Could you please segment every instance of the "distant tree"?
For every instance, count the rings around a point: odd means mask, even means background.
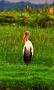
[[[45,6],[48,7],[48,2],[49,1],[45,0]]]
[[[54,0],[53,1],[53,6],[54,4]]]

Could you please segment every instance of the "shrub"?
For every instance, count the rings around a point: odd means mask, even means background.
[[[17,11],[19,12],[15,11],[10,12],[12,11],[6,11],[0,12],[0,24],[3,23],[17,23],[15,24],[26,26],[24,25],[34,27],[38,26],[41,27],[49,27],[54,26],[54,15],[48,15],[47,10],[48,9],[31,9],[31,14],[27,9],[26,11],[24,10],[23,12]]]
[[[42,16],[41,18],[39,18],[38,22],[38,26],[43,27],[50,27],[54,25],[53,21],[54,23],[54,20],[51,18],[49,17],[51,16],[46,15]]]

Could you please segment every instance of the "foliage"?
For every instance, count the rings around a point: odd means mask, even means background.
[[[26,10],[21,11],[20,13],[19,9],[17,13],[17,11],[6,11],[0,12],[0,24],[3,23],[3,24],[6,23],[10,23],[8,24],[12,23],[15,23],[19,25],[28,26],[37,27],[35,26],[44,27],[50,27],[54,26],[54,14],[50,15],[52,14],[48,14],[48,9],[47,8],[43,9],[32,9],[31,7],[31,10],[26,9]]]

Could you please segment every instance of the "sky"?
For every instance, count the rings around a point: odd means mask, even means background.
[[[6,0],[4,1],[16,2],[24,1],[24,2],[28,1],[34,3],[34,4],[45,3],[47,1],[49,3],[53,2],[53,0]],[[2,0],[0,0],[0,1],[1,1]]]

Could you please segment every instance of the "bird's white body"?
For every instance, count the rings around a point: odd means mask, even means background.
[[[33,46],[31,41],[29,40],[28,40],[26,41],[25,42],[23,49],[23,54],[24,56],[25,46],[26,48],[26,53],[29,57],[30,53],[30,49],[31,47],[31,52],[33,57]]]

